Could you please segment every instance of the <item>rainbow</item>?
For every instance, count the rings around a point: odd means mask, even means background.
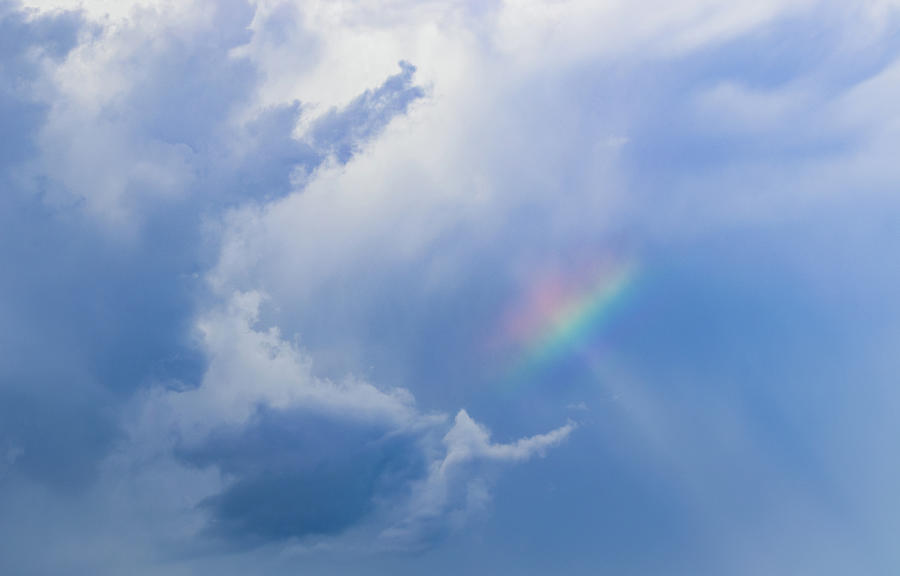
[[[513,308],[506,318],[502,332],[505,342],[514,344],[520,351],[509,375],[509,380],[517,381],[569,355],[605,327],[634,291],[638,275],[636,264],[627,263],[605,268],[601,274],[593,274],[589,282],[553,278],[539,282],[522,305]]]

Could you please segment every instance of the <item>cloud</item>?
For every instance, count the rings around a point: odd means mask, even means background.
[[[38,478],[63,485],[86,483],[117,436],[116,411],[136,389],[161,382],[178,387],[198,385],[206,363],[191,334],[194,307],[207,296],[200,276],[216,243],[214,226],[206,226],[230,206],[282,196],[293,190],[292,175],[297,170],[312,172],[331,155],[329,140],[323,135],[314,146],[293,134],[302,108],[297,102],[254,110],[251,99],[259,79],[253,64],[229,54],[252,38],[248,27],[255,13],[247,3],[199,3],[184,7],[175,20],[164,10],[143,9],[140,22],[97,27],[68,12],[29,16],[4,4],[1,23],[6,31],[3,73],[11,75],[0,97],[10,145],[2,154],[0,176],[10,192],[2,197],[3,245],[0,261],[18,274],[5,276],[0,286],[7,329],[2,336],[8,354],[2,364],[4,431],[27,449],[19,468]],[[352,111],[370,124],[354,136],[334,125],[328,134],[359,152],[401,109],[387,106],[366,117],[362,101]],[[404,107],[417,97],[410,68],[401,80],[391,79],[376,90],[380,102],[390,100],[394,88],[404,93]]]
[[[316,148],[335,155],[338,161],[343,164],[347,163],[359,149],[361,142],[366,142],[383,130],[388,121],[395,116],[405,114],[410,104],[425,95],[424,89],[412,83],[416,68],[408,62],[400,61],[401,73],[387,79],[383,85],[374,90],[368,90],[341,109],[332,109],[318,118],[310,130],[309,137]]]
[[[462,409],[456,416],[454,425],[444,438],[444,443],[447,447],[447,454],[440,467],[442,474],[451,467],[473,460],[482,460],[504,462],[514,462],[525,461],[535,455],[543,456],[548,448],[558,444],[576,427],[571,423],[549,433],[519,440],[511,444],[496,444],[490,442],[490,433],[483,427],[477,423]]]
[[[311,359],[305,356],[291,343],[283,339],[277,328],[257,330],[261,297],[258,293],[238,293],[231,298],[225,310],[200,319],[197,326],[209,364],[200,385],[190,390],[169,392],[169,399],[177,421],[187,435],[222,424],[244,424],[260,405],[280,410],[300,406],[318,413],[341,415],[349,420],[384,422],[392,426],[413,425],[417,417],[412,398],[405,390],[382,391],[365,382],[352,380],[336,383],[313,376]]]
[[[51,72],[75,48],[84,23],[78,14],[66,13],[34,16],[17,9],[17,5],[5,1],[0,4],[0,121],[4,135],[0,156],[0,267],[10,272],[0,277],[0,317],[5,328],[0,332],[0,346],[4,351],[0,364],[0,445],[15,445],[17,457],[9,475],[40,477],[59,486],[84,483],[92,474],[94,459],[109,446],[111,425],[98,392],[69,332],[78,322],[79,311],[68,308],[69,298],[76,297],[84,285],[68,283],[64,291],[54,291],[52,282],[66,277],[66,258],[79,254],[86,242],[66,236],[68,226],[49,223],[39,201],[35,201],[24,184],[30,164],[39,153],[39,134],[56,93],[50,80]],[[75,416],[83,409],[92,416],[84,421]],[[65,382],[79,391],[74,393],[57,382]]]
[[[304,108],[296,101],[260,107],[257,98],[262,76],[252,59],[239,53],[253,42],[254,7],[242,0],[222,3],[200,1],[181,8],[177,19],[160,9],[143,8],[140,25],[127,21],[116,27],[102,28],[98,36],[80,46],[55,74],[60,92],[41,135],[42,160],[39,177],[50,179],[46,197],[58,205],[78,204],[122,234],[126,230],[143,227],[153,214],[206,215],[247,201],[281,197],[294,189],[292,175],[312,173],[332,155],[344,165],[390,122],[424,94],[413,82],[414,67],[401,62],[401,74],[388,78],[382,86],[364,93],[342,109],[335,108],[310,123],[307,138],[294,135]],[[65,144],[76,138],[91,145],[73,148]]]
[[[419,527],[427,519],[431,526],[444,525],[448,515],[462,513],[448,495],[462,485],[486,485],[486,480],[475,463],[522,462],[562,442],[574,428],[572,423],[551,432],[505,444],[491,443],[488,431],[461,410],[438,446],[435,442],[447,419],[444,414],[421,412],[408,390],[382,390],[357,378],[337,382],[315,376],[311,360],[273,328],[258,327],[262,297],[257,293],[234,294],[227,307],[201,318],[197,323],[208,364],[202,383],[195,389],[159,391],[148,395],[137,409],[140,416],[130,434],[135,445],[152,444],[154,438],[174,438],[173,452],[185,466],[217,469],[226,479],[225,488],[206,497],[201,505],[211,516],[207,534],[246,546],[313,536],[338,535],[364,521],[385,526],[402,522],[404,539],[395,538],[395,529],[383,528],[390,546],[410,547],[426,541]],[[478,501],[486,504],[486,493]]]
[[[377,500],[402,499],[410,481],[420,476],[424,458],[416,435],[411,431],[397,430],[382,423],[360,422],[347,415],[322,414],[314,408],[302,405],[294,408],[278,409],[260,408],[247,427],[234,426],[213,434],[198,447],[182,451],[181,458],[194,466],[215,466],[232,479],[225,490],[206,499],[201,506],[210,512],[209,535],[243,545],[257,545],[312,536],[335,536],[353,527],[375,511]]]
[[[2,121],[12,144],[2,152],[2,177],[13,189],[4,199],[3,262],[19,271],[2,282],[5,354],[2,364],[2,439],[15,449],[2,469],[15,494],[33,484],[83,492],[127,476],[137,486],[151,483],[150,477],[184,478],[206,496],[202,507],[218,520],[210,531],[236,541],[256,535],[264,541],[351,526],[370,506],[374,494],[389,494],[394,487],[358,486],[352,480],[366,468],[381,470],[384,453],[415,459],[403,444],[351,457],[352,451],[323,463],[337,472],[286,470],[287,478],[310,481],[291,492],[298,506],[285,508],[299,528],[280,532],[242,505],[249,493],[265,499],[284,477],[260,461],[245,469],[208,455],[223,428],[262,430],[290,435],[282,416],[302,404],[321,426],[306,429],[320,434],[330,425],[337,436],[359,427],[359,442],[370,442],[369,435],[417,429],[409,420],[429,423],[433,418],[415,413],[410,394],[402,390],[386,393],[352,378],[337,385],[311,376],[308,360],[274,331],[253,331],[258,295],[246,293],[234,299],[227,314],[205,316],[198,328],[199,340],[190,332],[194,306],[206,298],[198,273],[215,238],[213,223],[228,207],[281,197],[303,186],[293,178],[299,172],[308,177],[324,162],[347,163],[425,92],[414,83],[414,67],[402,61],[400,75],[307,123],[308,138],[294,134],[304,107],[297,101],[255,109],[254,97],[259,77],[252,61],[231,54],[252,40],[250,4],[198,2],[173,14],[151,6],[139,9],[140,26],[128,21],[93,27],[80,36],[82,20],[73,14],[28,15],[3,4],[3,73],[11,75],[2,92]],[[162,425],[146,428],[160,436],[134,434],[120,412],[145,397],[170,399],[180,389],[173,430]],[[303,516],[304,507],[321,496],[316,489],[346,481],[318,515]],[[191,469],[221,467],[237,479],[217,496],[222,482]],[[191,513],[161,496],[139,496],[136,503],[154,498],[176,517]],[[171,460],[178,452],[181,464],[149,465],[142,458]],[[340,500],[354,494],[357,500],[342,514]],[[138,477],[121,466],[147,465]],[[263,388],[245,393],[247,382],[264,382]],[[386,471],[370,474],[384,484]],[[119,501],[125,511],[138,505]],[[177,447],[166,439],[178,433]]]
[[[698,2],[644,6],[597,2],[527,3],[390,2],[381,10],[355,3],[146,2],[104,19],[107,2],[88,2],[84,13],[28,12],[0,3],[0,224],[0,287],[0,507],[0,537],[11,544],[0,565],[7,572],[248,573],[365,572],[680,573],[841,572],[888,557],[897,516],[884,491],[899,474],[879,439],[896,435],[891,353],[897,334],[895,254],[897,124],[893,108],[898,56],[894,8],[799,2]],[[583,347],[545,369],[509,381],[504,360],[483,344],[509,305],[552,270],[577,277],[585,262],[629,260],[647,271],[633,309],[585,338]],[[570,409],[592,419],[560,426]],[[499,473],[529,460],[529,471]],[[491,521],[474,521],[496,505]]]
[[[0,442],[15,447],[15,458],[2,468],[9,499],[31,487],[83,494],[106,481],[107,463],[124,441],[121,411],[146,387],[196,388],[201,382],[208,363],[191,332],[195,306],[206,297],[199,274],[212,243],[204,219],[214,220],[228,205],[283,195],[294,189],[291,176],[296,169],[312,172],[331,155],[330,137],[338,138],[351,153],[341,156],[346,162],[418,96],[411,69],[374,90],[378,110],[366,116],[367,101],[358,101],[351,111],[369,126],[335,125],[313,145],[293,135],[302,106],[295,102],[248,112],[249,119],[231,122],[230,114],[249,105],[257,79],[253,65],[230,58],[228,52],[250,38],[245,28],[254,14],[245,4],[200,6],[201,17],[187,8],[188,19],[174,23],[166,12],[143,11],[141,25],[92,26],[73,13],[27,14],[4,2],[0,16],[3,87],[0,91],[0,118],[8,145],[0,145],[0,175],[5,191],[0,200],[0,264],[9,271],[0,282],[3,358],[0,362]],[[394,88],[403,92],[403,105],[389,106]],[[405,410],[400,398],[386,400],[390,409]],[[218,483],[203,481],[207,495]]]
[[[602,564],[602,555],[623,560],[608,571],[632,571],[640,553],[628,548],[644,538],[677,560],[685,572],[703,571],[666,547],[682,529],[696,535],[698,551],[714,533],[727,551],[732,537],[754,531],[727,516],[748,514],[746,478],[756,478],[773,489],[756,501],[763,510],[780,502],[802,502],[812,526],[822,504],[785,486],[810,481],[785,464],[807,449],[779,447],[762,431],[774,417],[756,403],[798,386],[789,367],[750,379],[796,336],[777,321],[762,322],[761,309],[786,318],[808,295],[835,281],[787,283],[770,293],[774,265],[795,245],[795,262],[837,273],[817,240],[807,243],[780,227],[794,223],[807,231],[843,228],[825,214],[856,214],[856,185],[883,192],[887,166],[860,171],[854,164],[888,155],[894,144],[889,114],[878,114],[878,128],[862,119],[889,90],[894,49],[884,42],[849,59],[834,41],[865,27],[857,21],[843,29],[804,11],[782,14],[774,3],[757,12],[750,6],[704,10],[660,12],[660,29],[623,37],[621,46],[595,45],[593,36],[557,33],[558,51],[538,34],[522,34],[522,42],[540,45],[497,60],[472,57],[467,44],[437,43],[465,65],[466,82],[449,72],[433,81],[433,99],[416,109],[364,155],[340,170],[323,170],[304,193],[230,215],[222,253],[212,276],[222,292],[264,286],[285,330],[303,335],[305,346],[327,372],[347,364],[404,382],[424,405],[477,397],[474,409],[493,425],[567,406],[575,397],[599,408],[598,422],[611,413],[621,420],[592,424],[595,442],[609,451],[589,475],[610,497],[591,492],[591,521],[578,503],[565,508],[588,531],[603,525],[607,545],[583,544],[578,552]],[[672,373],[654,370],[646,389],[616,391],[616,403],[596,394],[620,374],[592,373],[575,357],[522,383],[498,382],[496,360],[478,348],[478,336],[494,327],[502,304],[539,278],[544,263],[575,271],[587,253],[646,258],[649,284],[666,283],[670,271],[680,270],[690,288],[653,291],[645,305],[661,314],[637,314],[627,346],[617,328],[590,341],[611,364],[635,362],[642,370],[666,358]],[[490,497],[490,440],[463,420],[452,448],[442,443],[427,476],[416,483],[410,513],[380,532],[384,540],[414,548],[432,543],[485,507]],[[711,492],[728,501],[705,519],[678,508],[686,501],[703,509]],[[746,290],[771,294],[753,313],[741,313]],[[560,7],[563,32],[591,26]],[[721,457],[760,476],[723,473]],[[844,108],[846,96],[865,93],[874,100]],[[518,454],[512,443],[496,450],[510,461]],[[852,109],[853,128],[833,122]],[[624,134],[627,146],[610,146],[610,134]],[[860,262],[890,243],[883,237]],[[619,446],[620,432],[641,438]],[[765,247],[749,256],[741,251],[747,245]],[[607,464],[617,467],[615,479],[605,477]],[[844,65],[852,60],[865,63],[860,71]],[[585,463],[579,460],[568,468],[574,475]],[[875,271],[881,285],[894,283]],[[745,370],[721,373],[714,366]]]
[[[488,483],[483,471],[485,466],[495,463],[516,463],[543,456],[549,448],[556,446],[565,440],[576,427],[572,422],[547,433],[521,439],[507,444],[490,442],[490,431],[471,418],[465,410],[459,410],[453,424],[442,440],[444,456],[431,462],[427,476],[414,485],[412,497],[402,520],[382,532],[381,537],[386,541],[395,545],[421,547],[449,528],[460,528],[469,517],[482,511],[490,499]]]
[[[5,177],[7,168],[26,159],[34,152],[35,133],[43,121],[49,95],[44,92],[46,80],[45,73],[47,67],[62,60],[75,46],[82,23],[77,14],[65,13],[30,19],[10,2],[2,2],[0,6],[0,34],[5,39],[0,46],[0,60],[3,64],[0,74],[4,85],[0,89],[0,128],[6,136],[0,148],[0,168]]]

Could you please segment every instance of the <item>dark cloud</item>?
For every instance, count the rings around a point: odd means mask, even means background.
[[[46,60],[57,63],[74,47],[82,22],[77,14],[65,13],[32,17],[9,2],[0,3],[0,130],[3,134],[0,151],[0,270],[0,320],[5,328],[0,333],[0,438],[19,452],[12,469],[52,481],[62,477],[83,482],[90,468],[82,462],[85,451],[93,453],[109,444],[112,426],[105,417],[95,417],[99,394],[90,377],[85,358],[79,356],[70,329],[89,318],[80,317],[79,292],[85,286],[73,283],[61,288],[57,283],[65,277],[66,257],[78,252],[80,241],[68,238],[66,223],[57,223],[39,201],[21,188],[22,166],[37,155],[36,137],[47,115],[52,94],[42,93],[40,85]],[[82,420],[79,413],[92,415]]]
[[[35,84],[42,72],[41,63],[46,58],[58,62],[75,46],[78,34],[83,24],[78,14],[66,13],[30,18],[12,2],[0,2],[0,132],[4,135],[0,145],[0,173],[14,162],[20,162],[30,157],[34,152],[34,138],[45,117],[48,105],[40,99]]]
[[[46,71],[59,64],[76,45],[83,23],[74,13],[28,14],[5,2],[0,7],[0,123],[4,136],[0,149],[0,266],[8,272],[0,276],[0,341],[4,349],[0,365],[0,436],[23,450],[14,470],[58,486],[84,486],[117,437],[117,408],[142,386],[159,383],[181,387],[197,385],[206,363],[191,334],[192,318],[206,294],[199,275],[209,266],[216,242],[205,225],[230,206],[287,194],[294,169],[313,171],[339,145],[357,151],[422,92],[412,84],[412,67],[354,101],[350,112],[333,111],[328,130],[318,130],[314,145],[293,135],[302,108],[297,103],[265,109],[242,126],[230,121],[233,113],[249,104],[261,79],[251,63],[229,53],[252,39],[248,27],[255,13],[247,2],[216,3],[199,31],[164,27],[152,34],[135,30],[94,30],[84,42],[139,40],[123,47],[120,66],[130,87],[92,117],[53,89]],[[115,191],[126,209],[125,230],[109,229],[90,211],[91,195],[111,181],[120,183]],[[175,163],[174,181],[157,181]],[[51,109],[56,123],[42,142]],[[180,190],[175,197],[159,186]],[[150,162],[149,179],[141,166]],[[82,157],[97,163],[85,166]]]
[[[229,485],[222,493],[207,500],[203,505],[211,513],[210,534],[238,545],[252,546],[285,539],[336,534],[358,523],[382,501],[403,492],[410,482],[424,474],[424,457],[414,434],[393,432],[380,427],[319,415],[302,410],[267,410],[257,412],[252,424],[238,429],[220,430],[198,447],[180,450],[181,459],[195,466],[214,466],[228,477]]]
[[[317,120],[310,131],[310,135],[316,147],[334,155],[340,163],[345,163],[360,150],[360,145],[378,134],[393,116],[405,113],[412,102],[424,96],[425,92],[423,88],[412,83],[416,68],[408,62],[402,61],[398,63],[402,72],[387,79],[384,84],[376,89],[367,91],[355,99],[344,108],[334,108]]]

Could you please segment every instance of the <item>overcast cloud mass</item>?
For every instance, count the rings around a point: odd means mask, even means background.
[[[0,574],[382,575],[896,575],[900,569],[899,423],[900,271],[900,3],[893,0],[582,1],[0,0]]]

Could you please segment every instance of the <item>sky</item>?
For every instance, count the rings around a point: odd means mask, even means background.
[[[900,433],[900,258],[900,4],[895,0],[580,1],[0,0],[0,573],[28,575],[518,575],[704,576],[895,575],[900,569],[900,460],[896,448]]]

